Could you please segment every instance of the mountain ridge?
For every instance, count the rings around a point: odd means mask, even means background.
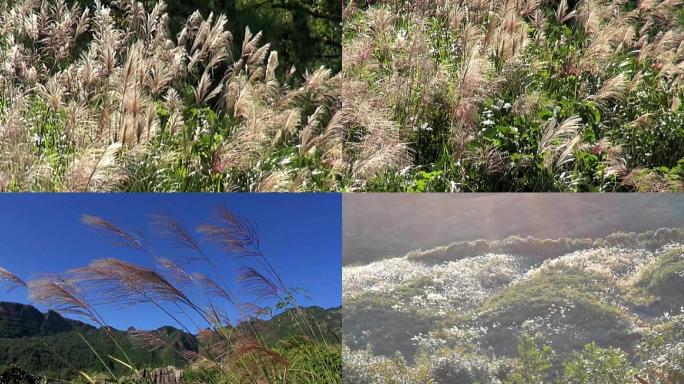
[[[0,372],[3,367],[16,366],[32,374],[63,379],[73,378],[74,369],[91,372],[102,368],[97,358],[83,341],[81,337],[85,337],[99,354],[117,356],[120,352],[115,347],[103,328],[98,328],[80,321],[67,318],[54,311],[42,312],[30,304],[0,301]],[[153,368],[170,365],[181,367],[188,364],[182,355],[186,352],[197,352],[201,348],[195,335],[180,330],[172,326],[167,325],[157,328],[172,345],[153,351],[147,351],[134,346],[128,336],[131,331],[135,331],[134,326],[124,330],[109,328],[113,335],[129,356],[140,367]],[[287,310],[268,319],[252,321],[265,341],[275,343],[289,336],[303,336],[301,329],[296,326],[292,310]],[[312,306],[303,309],[307,317],[318,323],[318,329],[326,341],[340,342],[341,334],[341,307],[327,308]],[[118,375],[127,373],[122,366],[113,366]],[[66,367],[64,361],[73,362],[71,367]],[[245,322],[237,324],[240,328]]]
[[[32,305],[14,302],[0,301],[0,338],[7,338],[26,337],[44,335],[49,335],[68,331],[79,328],[86,328],[95,329],[95,327],[80,321],[66,318],[52,309],[45,313],[40,311]]]
[[[50,335],[81,328],[94,329],[99,329],[99,328],[78,320],[71,319],[63,316],[54,310],[49,310],[44,313],[38,310],[34,305],[15,302],[5,301],[0,301],[0,338],[12,338],[30,336]],[[307,307],[302,307],[303,310],[311,312],[313,311],[320,312],[336,313],[341,310],[341,306],[327,308],[314,305]],[[18,331],[6,326],[15,323],[19,320],[29,322],[22,327],[27,334],[19,334]],[[268,322],[276,319],[280,319],[295,309],[288,309],[275,315],[270,320],[259,320],[262,322]],[[172,329],[178,331],[181,330],[171,325],[161,325],[151,331],[158,331]],[[110,329],[121,332],[140,330],[132,325],[125,330],[107,326]],[[246,322],[238,322],[238,326]],[[14,319],[8,317],[13,315]],[[26,327],[33,325],[30,329]]]

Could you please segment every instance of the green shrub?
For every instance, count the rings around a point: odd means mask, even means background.
[[[504,381],[508,384],[540,384],[546,382],[551,367],[552,351],[548,345],[538,348],[533,337],[526,334],[521,334],[519,339],[518,352],[518,361],[512,372]]]
[[[592,342],[584,347],[583,351],[575,354],[573,358],[564,365],[564,371],[563,382],[570,384],[590,384],[594,383],[617,384],[626,383],[632,380],[634,373],[626,354],[619,349],[615,348],[601,348]]]

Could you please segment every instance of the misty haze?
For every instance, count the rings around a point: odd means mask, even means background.
[[[365,263],[387,257],[401,256],[410,251],[445,245],[455,242],[482,239],[495,240],[514,235],[542,238],[576,237],[600,237],[619,231],[636,232],[667,227],[684,226],[684,199],[675,194],[665,195],[519,194],[420,195],[410,194],[369,194],[363,195],[344,196],[343,229],[343,264]]]

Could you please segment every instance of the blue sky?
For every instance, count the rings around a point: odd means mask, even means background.
[[[260,232],[262,249],[288,286],[305,289],[310,298],[302,297],[299,304],[329,307],[341,305],[341,198],[339,194],[13,194],[0,197],[0,265],[25,279],[45,273],[60,273],[72,268],[82,267],[99,258],[114,257],[130,262],[150,266],[154,264],[150,257],[137,251],[112,245],[105,236],[87,227],[81,220],[83,214],[99,216],[129,231],[143,231],[157,254],[168,258],[181,257],[189,253],[156,235],[149,226],[149,215],[161,213],[170,214],[190,230],[210,220],[217,206],[223,206],[257,224]],[[177,325],[152,306],[141,305],[133,307],[113,308],[109,306],[97,306],[98,310],[110,325],[122,329],[133,326],[139,329],[150,329],[165,325]],[[238,268],[247,261],[234,258],[209,245],[207,249],[220,270],[212,271],[200,264],[193,264],[188,269],[193,272],[201,272],[211,276],[219,274],[232,285]],[[7,293],[4,286],[0,286],[0,301],[29,302],[27,292],[21,288]],[[225,310],[235,317],[235,312],[226,306]]]

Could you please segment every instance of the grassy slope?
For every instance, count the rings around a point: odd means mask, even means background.
[[[531,333],[554,349],[554,365],[557,369],[585,345],[593,342],[602,347],[617,347],[635,359],[635,347],[645,333],[658,329],[668,321],[656,318],[666,312],[677,313],[681,307],[684,282],[684,248],[680,246],[667,251],[653,253],[645,249],[618,248],[608,253],[606,247],[567,255],[557,255],[545,261],[519,253],[520,264],[527,266],[513,283],[494,286],[483,300],[471,310],[461,311],[454,308],[443,308],[447,313],[437,314],[439,307],[417,310],[392,309],[397,303],[408,302],[427,287],[441,287],[433,280],[442,279],[429,269],[410,280],[383,288],[382,292],[345,292],[345,345],[356,351],[370,345],[377,356],[391,357],[399,350],[411,363],[423,353],[433,356],[444,353],[423,343],[420,349],[412,338],[418,334],[429,335],[428,339],[441,339],[445,344],[436,344],[464,354],[472,354],[470,361],[488,360],[496,355],[495,363],[518,357],[518,338],[521,333]],[[383,268],[391,269],[391,261],[385,261]],[[450,292],[437,290],[441,294],[449,296]],[[466,336],[453,330],[466,330]]]

